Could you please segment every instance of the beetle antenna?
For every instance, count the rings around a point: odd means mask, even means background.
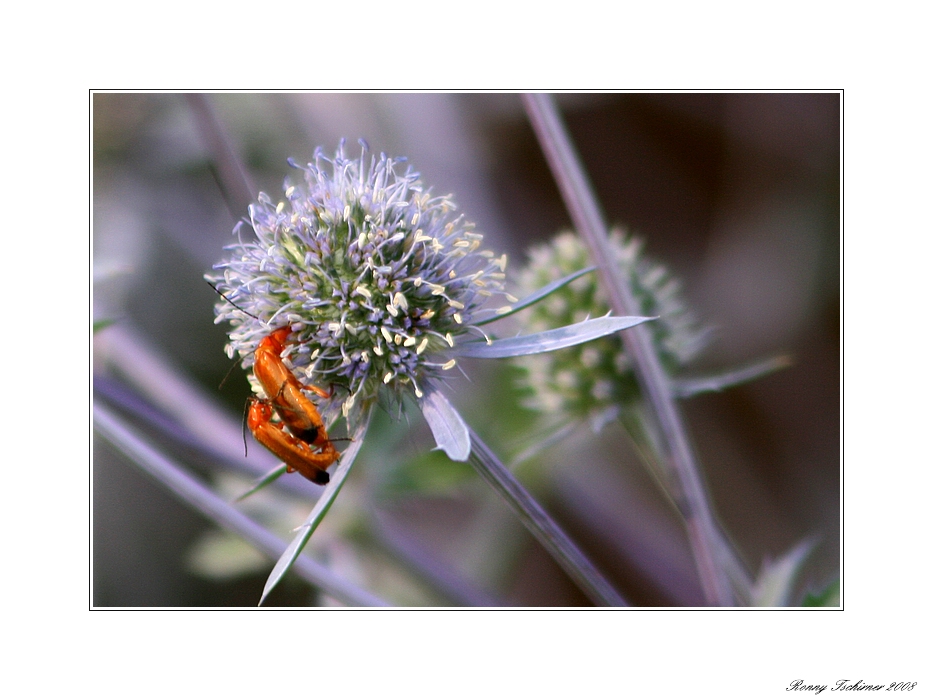
[[[205,280],[210,287],[220,296],[234,307],[249,316],[261,322],[263,321],[253,314],[249,312],[234,302],[217,288],[214,284],[207,280]],[[235,360],[219,385],[218,390],[222,389],[229,379],[233,371],[241,360]],[[245,441],[245,427],[244,429],[244,443]]]
[[[205,280],[214,291],[226,301],[234,307],[244,313],[262,323],[262,319],[247,311],[240,306],[234,302],[217,288],[214,284],[209,281]]]
[[[222,389],[232,374],[234,369],[237,367],[240,361],[238,358],[234,362],[228,370],[218,387],[218,390]]]

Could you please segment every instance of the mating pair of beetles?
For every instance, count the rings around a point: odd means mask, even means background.
[[[307,390],[327,399],[331,394],[313,385],[302,384],[284,363],[281,356],[291,331],[290,326],[277,329],[262,340],[255,351],[254,373],[269,399],[251,398],[247,419],[247,424],[255,439],[286,464],[288,473],[297,471],[312,482],[323,485],[330,481],[326,469],[338,459],[339,454],[328,437],[320,415],[315,405],[302,391]],[[272,423],[274,413],[278,415],[281,423]]]

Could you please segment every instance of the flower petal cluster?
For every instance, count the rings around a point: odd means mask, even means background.
[[[256,236],[244,241],[241,224],[235,231],[240,241],[228,247],[229,257],[208,278],[224,296],[216,305],[217,322],[231,322],[229,355],[239,354],[247,370],[253,365],[252,354],[260,341],[274,329],[289,325],[293,332],[286,360],[302,381],[338,390],[322,411],[333,413],[338,406],[351,421],[385,389],[398,401],[406,390],[421,399],[424,384],[455,366],[451,353],[460,336],[470,332],[473,315],[490,296],[501,291],[506,259],[480,249],[482,237],[457,211],[450,196],[433,196],[405,160],[371,155],[363,142],[359,158],[347,158],[342,142],[332,159],[317,148],[313,161],[303,166],[288,162],[303,173],[303,183],[284,182],[284,200],[276,202],[263,193],[250,208],[249,222]]]
[[[585,344],[561,349],[551,353],[516,357],[513,361],[525,370],[520,381],[528,391],[527,407],[549,413],[558,412],[566,418],[586,419],[625,407],[640,398],[639,389],[630,359],[618,334],[604,336]],[[662,267],[641,255],[641,242],[619,230],[612,230],[609,241],[614,261],[628,276],[639,307],[635,312],[659,319],[648,326],[665,369],[673,375],[694,358],[705,345],[706,333],[681,301],[679,283]],[[595,274],[578,277],[530,309],[525,326],[526,331],[534,332],[578,322],[583,318],[607,314],[610,305]],[[564,232],[548,243],[530,249],[528,263],[517,275],[517,290],[523,294],[590,265],[589,251],[574,233]]]

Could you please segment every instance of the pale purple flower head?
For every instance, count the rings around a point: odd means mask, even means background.
[[[228,247],[229,258],[215,267],[220,273],[207,277],[225,297],[217,303],[217,322],[228,321],[232,324],[228,354],[241,356],[244,368],[251,368],[256,345],[273,330],[289,324],[293,332],[287,360],[302,381],[338,390],[322,410],[333,413],[339,408],[351,420],[385,388],[396,401],[407,391],[421,399],[423,384],[454,367],[453,351],[461,336],[470,332],[473,315],[491,295],[500,293],[506,260],[480,248],[482,236],[459,214],[450,196],[433,196],[404,160],[370,155],[365,143],[358,158],[346,158],[343,142],[331,159],[318,148],[310,164],[289,163],[302,171],[303,183],[284,182],[284,200],[276,202],[263,193],[250,208],[250,223],[256,235],[243,238],[242,224],[235,230],[240,242]]]

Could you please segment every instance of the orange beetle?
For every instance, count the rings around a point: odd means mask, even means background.
[[[313,385],[302,384],[283,362],[281,356],[291,332],[289,325],[275,330],[261,341],[254,352],[253,372],[269,399],[251,398],[246,423],[257,441],[282,460],[290,473],[297,471],[310,480],[321,485],[330,482],[326,469],[339,458],[339,454],[327,434],[316,406],[302,391],[309,390],[324,398],[330,398],[330,393]],[[215,292],[232,305],[252,317],[259,319],[237,305],[208,281]],[[274,413],[278,415],[288,432],[272,420]]]
[[[273,409],[268,400],[253,398],[250,401],[247,424],[256,440],[285,463],[288,472],[298,472],[311,481],[321,485],[327,484],[330,478],[326,469],[338,459],[339,455],[331,442],[325,438],[326,444],[320,446],[320,451],[315,450],[309,443],[290,434],[277,424],[272,422]],[[320,428],[319,435],[324,430]]]
[[[295,437],[324,449],[331,444],[316,406],[302,391],[309,390],[324,398],[328,398],[331,394],[313,385],[302,384],[286,366],[280,357],[291,331],[288,326],[278,329],[262,340],[256,350],[253,371],[279,416]]]
[[[339,458],[339,454],[328,436],[316,406],[302,391],[309,390],[324,398],[331,394],[313,385],[302,384],[283,362],[281,357],[292,329],[288,326],[275,330],[260,342],[255,352],[253,371],[269,399],[251,399],[247,424],[256,439],[286,464],[289,472],[297,471],[310,480],[319,484],[328,484],[329,476],[325,470]],[[273,409],[289,432],[272,422]]]

